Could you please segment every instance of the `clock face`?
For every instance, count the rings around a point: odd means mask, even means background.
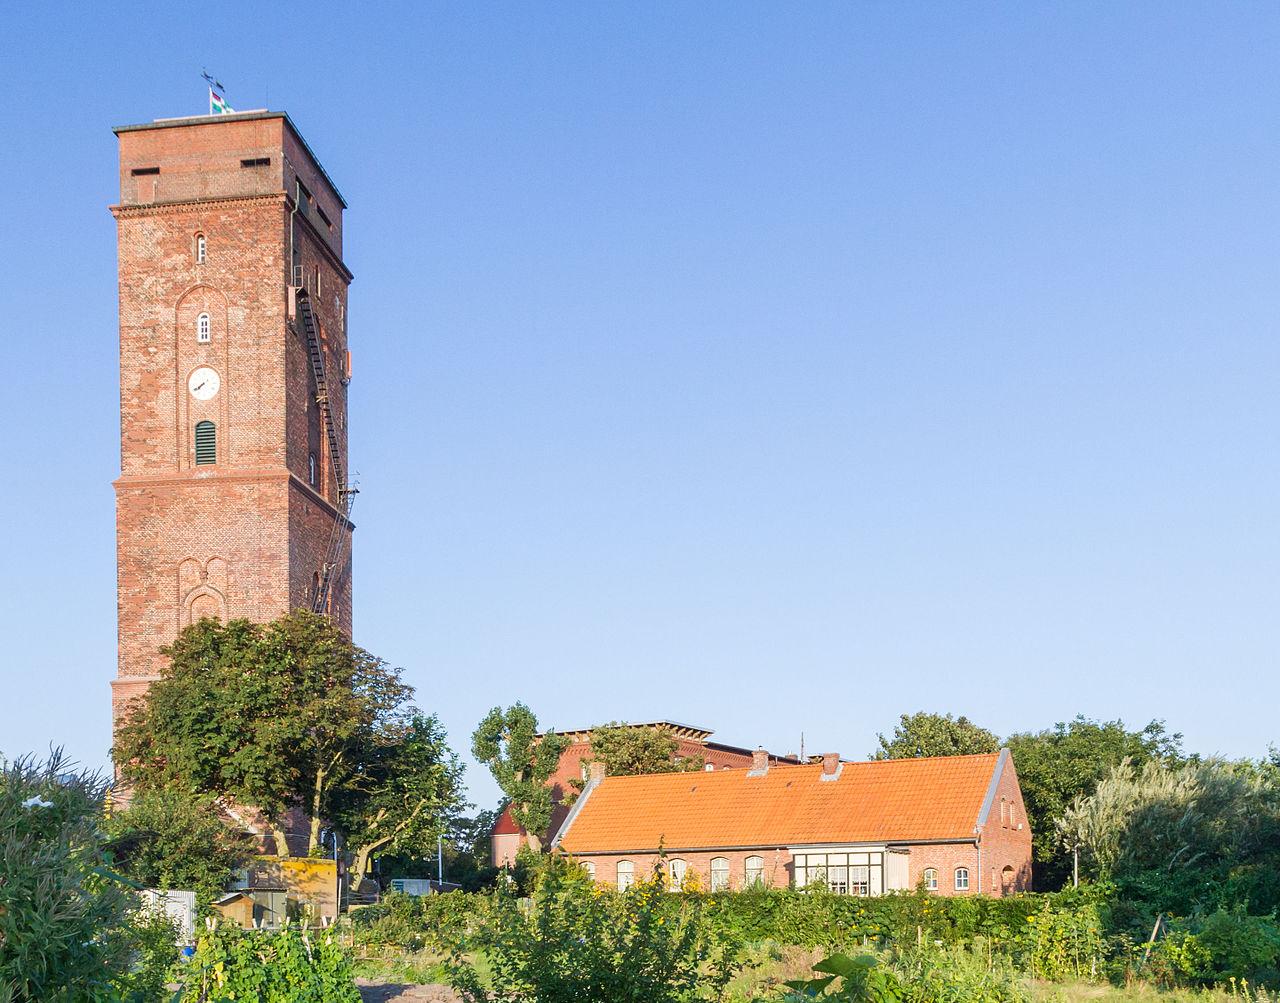
[[[218,393],[220,386],[220,379],[216,371],[207,367],[202,367],[195,370],[191,375],[188,382],[189,390],[193,397],[202,401],[210,400]]]

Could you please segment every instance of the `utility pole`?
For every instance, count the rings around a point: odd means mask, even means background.
[[[1078,843],[1073,846],[1073,887],[1078,887],[1079,883],[1078,864],[1078,853],[1079,847]]]

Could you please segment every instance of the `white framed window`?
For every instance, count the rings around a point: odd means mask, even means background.
[[[596,876],[596,864],[592,861],[583,861],[581,864],[582,868],[589,878],[594,881]]]
[[[756,855],[746,857],[744,869],[744,884],[748,887],[754,885],[763,884],[764,870],[764,861],[763,857]]]
[[[956,891],[967,891],[969,888],[969,870],[964,867],[957,867],[954,873],[954,886]]]
[[[207,244],[206,237],[202,234],[197,234],[195,240],[195,256],[197,264],[204,264],[207,260]]]
[[[198,317],[196,323],[196,330],[197,342],[202,343],[209,343],[211,340],[211,326],[210,315],[207,313],[201,313]]]
[[[923,873],[923,879],[925,888],[930,891],[936,891],[938,887],[938,873],[936,868],[926,868]]]
[[[634,863],[628,860],[620,860],[616,866],[616,884],[619,891],[625,891],[631,887],[634,883]]]
[[[683,885],[687,871],[687,862],[679,857],[668,861],[669,875],[671,882],[671,890],[680,890]]]
[[[806,889],[813,885],[825,885],[834,894],[862,896],[881,895],[884,889],[884,853],[880,851],[855,851],[851,852],[828,852],[796,854],[793,859],[794,881],[796,889]]]
[[[715,892],[728,890],[730,885],[730,871],[728,858],[722,857],[714,857],[710,863],[710,891]]]

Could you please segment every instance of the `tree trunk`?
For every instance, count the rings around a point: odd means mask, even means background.
[[[357,850],[351,873],[352,887],[358,888],[368,870],[372,854],[377,850],[391,841],[389,837],[370,842],[362,846]]]
[[[276,848],[276,855],[281,858],[288,858],[290,854],[286,836],[284,830],[276,824],[272,822],[271,829]]]
[[[540,854],[542,851],[542,841],[539,836],[529,831],[526,835],[527,842],[530,848],[536,853]]]
[[[321,824],[320,812],[324,780],[326,776],[326,771],[322,769],[317,772],[313,793],[310,823],[310,827],[307,856],[314,857],[318,855]]]

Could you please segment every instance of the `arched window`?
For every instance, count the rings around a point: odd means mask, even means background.
[[[596,876],[596,867],[594,862],[590,861],[584,861],[580,864],[589,878],[594,881]]]
[[[215,464],[217,459],[215,423],[208,421],[199,421],[195,426],[195,463],[198,465]]]
[[[616,884],[619,891],[625,891],[633,885],[634,881],[634,863],[628,860],[620,860],[616,866]]]
[[[746,857],[744,869],[744,883],[747,887],[763,884],[764,866],[763,857],[756,855]]]
[[[209,343],[211,340],[211,326],[210,315],[207,313],[202,313],[197,318],[196,325],[197,341],[200,343]]]
[[[963,867],[957,867],[954,873],[954,886],[956,891],[967,891],[969,888],[969,872],[967,868]]]
[[[1001,894],[1007,895],[1012,893],[1017,890],[1015,872],[1012,866],[1006,865],[1001,872]]]
[[[724,857],[714,857],[710,863],[710,891],[715,892],[728,890],[730,884],[728,859]]]
[[[195,240],[195,251],[196,263],[201,264],[206,263],[207,257],[207,242],[204,234],[197,234]]]
[[[316,458],[314,452],[309,455],[309,482],[312,486],[316,486],[317,482],[317,475]]]
[[[934,868],[926,868],[923,873],[923,877],[925,888],[930,891],[936,891],[938,887],[938,871]]]
[[[671,890],[678,890],[682,887],[687,871],[687,862],[679,858],[675,858],[669,861],[669,874],[671,881]]]

